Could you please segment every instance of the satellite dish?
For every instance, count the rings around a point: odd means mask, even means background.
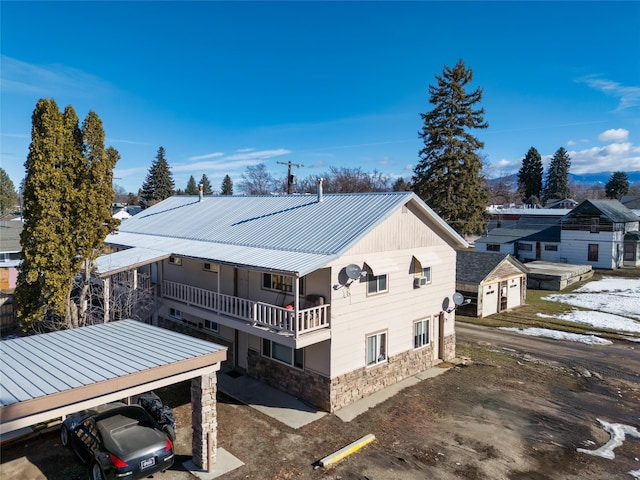
[[[345,270],[347,277],[353,280],[360,278],[362,271],[362,270],[358,265],[354,264],[350,264],[345,267]]]
[[[457,292],[456,291],[453,295],[453,301],[456,306],[459,306],[463,304],[464,302],[464,297],[461,293]]]

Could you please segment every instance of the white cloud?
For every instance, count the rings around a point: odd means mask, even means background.
[[[112,89],[110,85],[98,77],[77,69],[57,64],[48,65],[44,66],[26,63],[8,56],[2,55],[1,59],[2,65],[0,72],[0,87],[3,92],[21,94],[39,95],[49,97],[71,93],[77,97],[89,97],[104,96],[106,92]]]
[[[579,79],[578,81],[585,83],[592,88],[614,97],[619,98],[618,111],[638,106],[640,105],[640,87],[636,86],[624,86],[614,81],[604,79],[600,79],[592,76]]]
[[[207,159],[220,157],[224,155],[224,153],[222,152],[215,152],[211,153],[202,155],[189,157],[188,160],[202,160]]]
[[[570,141],[567,141],[567,145],[569,146],[573,146],[576,145],[576,142],[572,140],[568,140]]]
[[[577,174],[581,174],[612,171],[636,171],[640,170],[640,147],[634,145],[629,142],[623,143],[614,143],[600,147],[593,147],[578,151],[569,151],[568,153],[571,159],[571,173]]]
[[[609,141],[618,142],[625,141],[628,139],[629,131],[620,127],[619,129],[611,129],[607,130],[599,135],[598,140],[605,142]]]

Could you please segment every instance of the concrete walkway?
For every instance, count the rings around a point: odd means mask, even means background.
[[[245,375],[239,375],[219,372],[217,377],[219,391],[237,401],[252,407],[265,414],[292,428],[297,429],[323,417],[328,412],[320,411],[293,396],[278,390]],[[434,377],[443,373],[453,366],[453,363],[445,363],[417,374],[336,411],[334,414],[344,422],[348,422],[375,406],[383,402],[403,389],[416,384],[426,379]]]

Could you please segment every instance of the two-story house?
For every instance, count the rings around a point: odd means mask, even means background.
[[[400,192],[323,195],[320,187],[318,195],[226,196],[172,196],[122,223],[118,233],[107,236],[106,242],[115,252],[97,259],[98,272],[104,283],[105,298],[122,289],[151,285],[156,300],[151,321],[229,346],[227,367],[249,375],[330,412],[455,356],[455,335],[452,296],[455,292],[456,248],[467,247],[467,242],[412,192]],[[119,314],[105,302],[105,320],[117,319]]]
[[[580,264],[591,264],[594,268],[613,269],[625,266],[640,266],[640,235],[639,230],[640,218],[618,200],[585,200],[563,217],[561,224],[561,255],[566,262]]]

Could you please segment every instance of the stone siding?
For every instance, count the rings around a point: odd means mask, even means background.
[[[456,356],[456,338],[455,333],[451,335],[444,338],[444,346],[443,359],[446,361],[452,361]]]
[[[192,447],[193,463],[198,467],[206,471],[209,469],[208,459],[211,458],[212,467],[216,460],[217,438],[217,423],[216,400],[217,381],[216,372],[198,377],[192,379],[191,386],[192,420]]]
[[[331,411],[329,390],[330,382],[329,378],[310,371],[302,371],[262,356],[258,351],[248,349],[248,375],[261,381],[275,388],[286,392],[325,411]]]
[[[433,354],[433,344],[420,349],[408,351],[389,358],[387,362],[371,367],[366,367],[344,374],[332,379],[331,384],[331,400],[332,412],[389,386],[430,368],[434,365]]]

